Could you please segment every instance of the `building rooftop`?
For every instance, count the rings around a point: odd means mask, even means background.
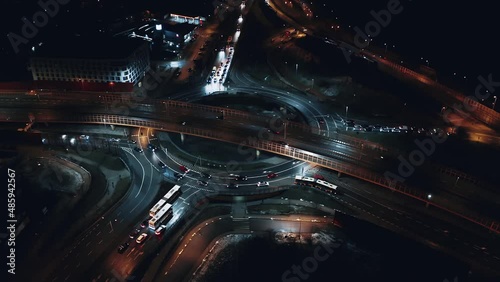
[[[93,59],[122,59],[127,57],[146,42],[140,39],[129,38],[107,37],[84,37],[76,36],[63,39],[59,39],[56,41],[46,43],[36,49],[32,57],[70,58]]]
[[[196,28],[197,26],[192,24],[186,23],[174,23],[166,21],[168,22],[162,22],[163,28],[163,30],[167,30],[175,33],[184,35],[187,34]]]

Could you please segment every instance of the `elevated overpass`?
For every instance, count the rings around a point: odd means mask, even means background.
[[[234,132],[229,132],[225,130],[218,130],[202,128],[165,121],[156,120],[118,115],[94,114],[88,114],[86,115],[74,115],[66,117],[57,116],[47,117],[37,117],[37,122],[48,123],[89,124],[101,124],[132,127],[146,127],[161,131],[173,132],[237,144],[243,147],[249,147],[261,150],[300,160],[342,173],[378,185],[420,201],[460,217],[483,227],[492,232],[500,233],[500,223],[490,220],[480,219],[474,216],[464,214],[454,211],[450,208],[443,205],[435,200],[430,201],[425,194],[402,183],[389,181],[382,175],[353,164],[347,164],[340,160],[327,156],[310,152],[302,149],[266,140],[250,140],[248,137],[239,135]],[[171,101],[175,104],[179,102]],[[191,105],[195,107],[198,105]]]

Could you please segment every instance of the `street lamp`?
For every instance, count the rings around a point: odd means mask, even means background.
[[[348,106],[346,106],[345,111],[345,115],[347,121],[348,107]]]
[[[298,64],[296,64],[295,68],[296,66],[296,77],[298,74]]]
[[[426,207],[428,207],[430,203],[430,201],[432,197],[432,195],[430,194],[428,194],[427,197]]]
[[[496,103],[497,99],[497,96],[492,97],[494,98],[494,101],[492,105],[492,108],[494,111]]]

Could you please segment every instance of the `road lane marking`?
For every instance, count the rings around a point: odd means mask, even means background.
[[[365,202],[355,198],[347,194],[345,194],[346,196],[352,199],[362,203],[367,206],[371,208],[372,208],[374,207],[369,204]]]
[[[98,244],[101,244],[103,241],[103,239],[101,239]]]
[[[88,256],[92,253],[92,249],[88,254]]]

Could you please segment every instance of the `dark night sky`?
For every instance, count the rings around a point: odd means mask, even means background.
[[[496,29],[498,14],[492,3],[486,0],[470,1],[431,1],[401,0],[401,4],[404,8],[403,12],[394,16],[389,26],[383,29],[381,33],[375,40],[381,42],[390,42],[397,45],[397,52],[403,52],[409,56],[418,57],[422,56],[430,58],[430,64],[441,71],[451,74],[456,71],[461,76],[466,75],[474,82],[478,74],[486,75],[492,72],[494,77],[500,74],[498,66],[500,59],[494,39],[498,34]],[[100,14],[100,17],[109,20],[118,15],[125,15],[131,13],[139,14],[141,10],[148,9],[164,13],[168,11],[197,15],[207,15],[213,8],[213,0],[158,1],[154,0],[136,1],[110,0],[100,0],[111,8]],[[371,9],[377,11],[387,6],[388,0],[353,0],[345,1],[314,0],[331,7],[320,10],[329,12],[332,7],[342,23],[347,23],[362,27],[372,19],[370,13]],[[40,9],[35,1],[5,0],[0,13],[1,53],[13,52],[5,35],[10,31],[19,33],[22,25],[20,18],[24,16],[29,18]],[[89,11],[81,13],[80,17],[74,14],[70,15],[72,24],[65,23],[68,18],[62,10],[55,17],[50,19],[49,24],[41,30],[40,34],[30,41],[35,41],[55,26],[57,21],[63,23],[63,26],[77,29],[79,25],[88,26],[96,23],[96,16]],[[69,4],[63,7],[80,7],[81,0],[69,0]],[[0,72],[0,77],[4,77],[8,74]],[[2,58],[2,66],[6,64],[5,58]],[[120,7],[129,7],[128,11]]]

